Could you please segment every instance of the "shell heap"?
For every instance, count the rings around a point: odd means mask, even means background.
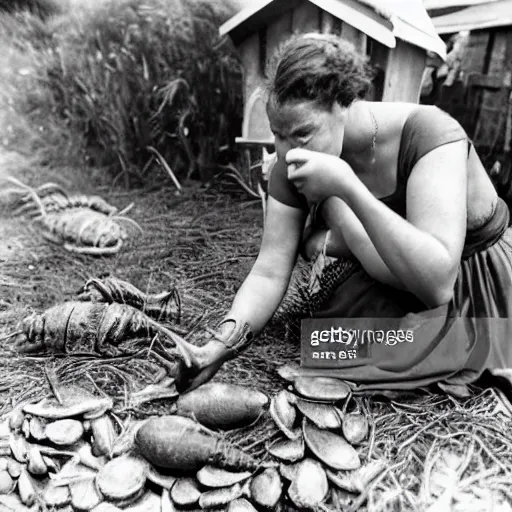
[[[270,399],[259,391],[231,384],[210,383],[178,398],[174,406],[176,421],[168,421],[168,425],[187,425],[189,435],[179,438],[170,451],[163,428],[152,429],[151,425],[164,422],[166,418],[133,421],[124,429],[114,420],[112,399],[95,396],[80,388],[64,388],[59,395],[60,401],[48,398],[16,408],[0,425],[0,510],[21,512],[45,510],[111,512],[122,510],[134,512],[164,512],[178,510],[223,510],[231,512],[265,510],[342,510],[387,466],[383,460],[361,462],[357,446],[368,436],[368,421],[362,413],[344,413],[351,389],[343,380],[301,377],[285,367],[280,374],[292,383],[291,390],[282,389]],[[267,446],[268,458],[255,465],[233,464],[230,468],[215,466],[213,461],[225,459],[230,448],[226,442],[216,442],[223,435],[209,429],[250,428],[270,414],[277,427],[279,438]],[[147,437],[161,440],[170,460],[159,468],[151,463],[152,457],[137,445],[137,433],[144,430]],[[172,465],[172,460],[197,458],[202,451],[208,455],[206,460],[187,472]],[[207,443],[211,453],[194,444],[194,439]],[[217,454],[212,451],[217,446],[225,452]]]
[[[279,391],[271,400],[270,413],[274,422],[283,435],[267,448],[270,455],[279,461],[279,473],[288,486],[284,502],[289,501],[293,509],[320,510],[341,510],[352,505],[358,497],[387,466],[387,462],[380,459],[362,461],[358,449],[368,436],[369,426],[367,417],[361,412],[346,412],[351,396],[351,387],[346,381],[334,378],[301,376],[299,366],[291,364],[280,368],[279,375],[290,383],[289,388]]]

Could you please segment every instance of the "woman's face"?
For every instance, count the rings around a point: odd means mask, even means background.
[[[346,109],[335,103],[330,110],[313,101],[307,100],[294,100],[277,106],[272,100],[268,103],[267,112],[271,129],[275,136],[275,145],[278,158],[284,158],[287,152],[291,149],[299,147],[340,157],[343,145],[346,115]]]

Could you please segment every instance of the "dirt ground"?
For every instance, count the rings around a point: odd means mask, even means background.
[[[262,230],[261,205],[241,195],[237,197],[195,185],[185,186],[182,194],[178,196],[174,186],[164,174],[161,185],[152,189],[124,191],[92,186],[80,172],[69,170],[32,170],[27,161],[17,155],[5,154],[0,163],[2,185],[0,219],[0,336],[4,336],[4,363],[20,367],[36,358],[21,358],[12,352],[12,338],[5,337],[16,330],[20,321],[31,312],[39,312],[62,301],[73,300],[87,279],[108,274],[128,281],[144,291],[155,294],[176,287],[181,295],[183,317],[180,330],[195,340],[205,325],[218,322],[226,312],[233,297],[256,257]],[[69,253],[59,246],[45,240],[35,224],[25,217],[13,217],[11,205],[13,194],[7,192],[13,185],[4,183],[8,174],[34,186],[49,182],[61,183],[70,193],[98,194],[120,209],[134,203],[127,216],[140,226],[142,233],[131,223],[123,223],[127,232],[126,242],[118,254],[111,256],[91,256]],[[271,389],[269,370],[276,359],[266,354],[267,349],[256,345],[260,358],[248,353],[251,369],[251,379],[259,367],[265,375],[261,380],[261,387]],[[20,382],[13,382],[26,392],[27,385],[20,376]],[[38,380],[46,390],[42,376],[38,374]],[[9,393],[11,399],[14,394],[12,384]],[[298,355],[289,350],[289,358]]]
[[[212,325],[222,318],[256,257],[262,232],[262,205],[245,195],[221,193],[218,188],[186,184],[181,196],[164,173],[160,185],[136,190],[112,189],[107,178],[90,169],[39,169],[32,166],[28,158],[5,153],[0,156],[0,371],[0,417],[17,404],[52,394],[48,376],[50,372],[60,384],[76,383],[95,392],[100,391],[114,397],[118,414],[148,415],[169,412],[170,403],[163,400],[133,408],[129,396],[162,376],[162,366],[146,354],[110,360],[99,357],[74,355],[45,357],[17,354],[13,349],[13,334],[27,315],[74,298],[87,279],[107,274],[127,280],[144,291],[157,293],[176,287],[181,295],[183,318],[178,330],[190,340],[199,343],[205,325]],[[371,433],[358,449],[362,460],[385,459],[389,465],[385,473],[359,497],[353,497],[351,510],[427,510],[427,504],[441,505],[448,492],[452,493],[450,510],[495,510],[505,502],[512,504],[510,487],[512,456],[512,416],[493,389],[475,390],[470,398],[459,398],[433,393],[386,398],[360,397],[353,403],[368,414]],[[131,223],[125,223],[127,241],[117,255],[98,257],[71,253],[45,240],[35,224],[26,218],[13,216],[7,176],[14,176],[33,187],[48,182],[58,182],[71,193],[98,194],[120,209],[134,203],[127,216],[140,226],[142,233]],[[287,385],[276,372],[284,362],[299,361],[299,345],[286,338],[283,326],[273,323],[239,358],[224,365],[214,379],[251,386],[272,396]],[[254,440],[277,434],[268,416],[257,428],[233,435],[241,447],[254,446]],[[454,456],[459,472],[439,462],[454,461]]]

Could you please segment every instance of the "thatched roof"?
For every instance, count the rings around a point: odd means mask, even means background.
[[[396,38],[401,39],[426,50],[434,52],[444,59],[446,55],[446,49],[444,43],[437,34],[421,0],[308,0],[314,5],[336,17],[348,23],[389,48],[394,48],[396,44]],[[228,34],[236,44],[240,42],[290,9],[295,7],[300,2],[293,0],[260,0],[249,5],[220,27],[221,35]]]

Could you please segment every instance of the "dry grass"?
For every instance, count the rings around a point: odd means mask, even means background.
[[[0,145],[0,178],[12,174],[34,185],[53,180],[72,192],[100,194],[120,208],[134,201],[130,216],[145,230],[142,237],[133,232],[120,253],[112,257],[76,256],[46,242],[27,220],[12,218],[4,188],[0,189],[0,315],[0,416],[21,402],[51,395],[45,370],[53,370],[61,384],[72,382],[113,396],[120,416],[142,416],[169,411],[170,404],[164,400],[134,407],[129,395],[162,376],[162,368],[147,351],[137,356],[113,359],[91,357],[21,357],[13,351],[11,334],[25,315],[73,298],[88,278],[110,273],[152,293],[177,286],[182,295],[184,318],[180,328],[190,340],[200,343],[203,326],[221,319],[255,259],[262,231],[261,205],[242,193],[229,195],[219,189],[185,183],[183,194],[178,197],[168,176],[152,162],[147,146],[155,147],[181,178],[191,174],[205,177],[220,158],[219,147],[229,143],[240,119],[239,70],[229,44],[213,45],[217,26],[240,4],[211,3],[204,0],[91,1],[61,0],[62,14],[43,19],[31,12],[0,15]],[[355,397],[350,404],[366,409],[371,419],[370,437],[358,449],[363,460],[385,458],[389,467],[360,497],[339,495],[345,510],[394,511],[458,510],[463,511],[511,510],[512,454],[511,414],[496,391],[475,389],[472,398],[461,399],[425,392],[394,397]],[[273,322],[242,356],[226,364],[214,378],[255,387],[271,395],[286,386],[275,371],[282,363],[298,360],[300,350],[279,322]],[[232,440],[263,458],[267,441],[276,438],[276,430],[267,414],[255,427],[229,434]],[[114,185],[121,177],[131,186],[122,191]]]
[[[0,287],[3,299],[0,316],[0,336],[13,331],[19,320],[32,310],[40,310],[72,297],[88,277],[111,273],[151,292],[160,292],[176,284],[182,295],[185,316],[181,327],[191,340],[200,341],[201,327],[222,317],[257,255],[262,230],[260,205],[243,195],[227,195],[213,189],[187,187],[182,196],[176,196],[174,187],[165,177],[159,190],[141,189],[123,193],[82,187],[82,191],[100,193],[119,207],[135,201],[131,215],[144,229],[144,237],[132,237],[126,247],[114,258],[97,258],[73,255],[43,241],[25,220],[9,218],[9,211],[4,207],[0,221],[2,239],[7,241],[0,255],[1,267]],[[402,395],[394,398],[356,397],[350,403],[367,410],[371,419],[371,434],[358,450],[363,460],[383,458],[390,462],[387,469],[361,497],[350,497],[346,510],[432,510],[442,510],[446,501],[456,511],[510,510],[504,503],[512,500],[510,486],[512,459],[511,416],[493,389],[474,389],[474,397],[461,399],[426,392]],[[24,400],[31,400],[51,394],[45,375],[45,368],[53,369],[61,383],[76,382],[91,390],[99,389],[116,398],[116,409],[122,417],[128,414],[139,416],[169,411],[170,402],[158,401],[138,407],[131,407],[128,394],[141,389],[162,373],[157,361],[148,355],[110,360],[90,357],[41,358],[16,356],[12,350],[11,339],[6,339],[0,356],[2,413]],[[222,368],[215,378],[257,388],[271,395],[286,386],[276,372],[280,364],[298,359],[299,346],[284,336],[283,325],[273,323],[248,351]],[[269,417],[265,416],[254,428],[230,433],[229,438],[263,458],[266,443],[279,436]],[[60,171],[33,170],[32,183],[40,185],[43,173],[44,181],[72,178],[64,169]],[[17,162],[11,161],[13,171]]]
[[[156,148],[180,177],[207,177],[219,161],[225,162],[227,151],[220,155],[220,147],[229,148],[240,128],[242,108],[241,70],[238,58],[228,40],[220,40],[217,27],[236,12],[237,3],[196,0],[107,0],[84,3],[62,2],[63,13],[43,19],[29,10],[0,14],[0,112],[0,144],[7,149],[37,156],[40,164],[83,166],[92,165],[102,168],[111,178],[122,177],[127,184],[140,184],[152,179],[153,158],[147,146]]]

